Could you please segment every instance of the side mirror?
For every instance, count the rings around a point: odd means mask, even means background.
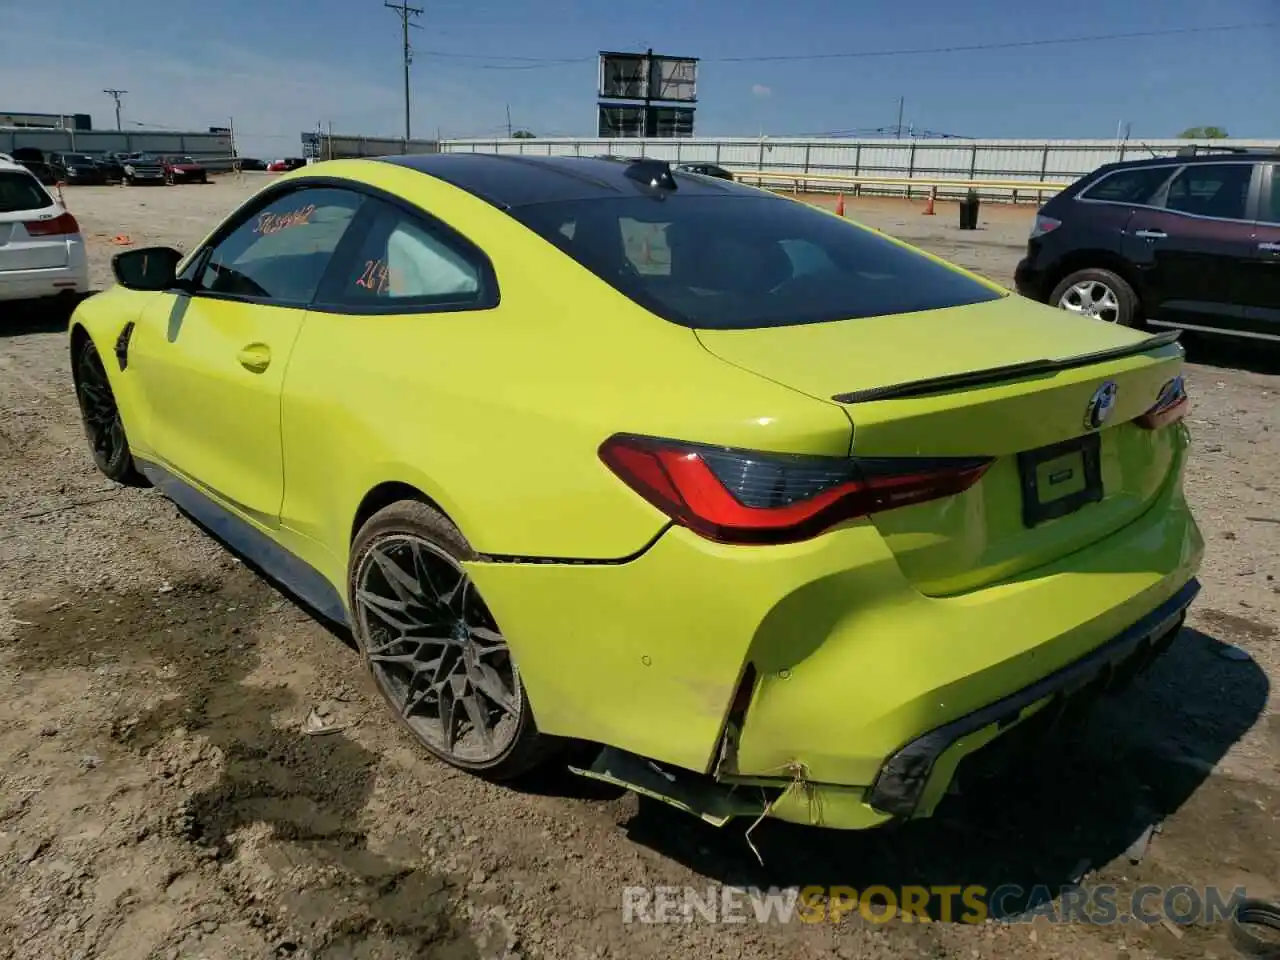
[[[112,259],[112,269],[117,281],[127,289],[143,291],[162,291],[172,287],[176,278],[176,268],[185,255],[181,251],[167,247],[148,247],[119,253]]]

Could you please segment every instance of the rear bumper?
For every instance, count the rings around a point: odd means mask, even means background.
[[[64,294],[82,294],[89,290],[88,270],[82,243],[76,242],[71,245],[72,249],[68,265],[63,267],[30,270],[0,271],[0,301],[11,301],[42,298]]]
[[[1094,695],[1119,688],[1143,670],[1171,644],[1200,588],[1197,580],[1192,580],[1165,602],[1105,644],[1063,668],[1011,694],[910,741],[887,759],[866,794],[866,802],[873,808],[900,818],[912,818],[922,800],[936,766],[946,753],[963,745],[964,739],[993,726],[998,734],[1043,709],[1055,716],[1070,706],[1080,705]]]
[[[1021,296],[1041,302],[1046,302],[1050,291],[1044,289],[1045,285],[1045,272],[1038,266],[1033,258],[1029,256],[1023,258],[1018,264],[1015,271],[1015,288]]]

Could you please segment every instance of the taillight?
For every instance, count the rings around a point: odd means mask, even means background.
[[[1061,221],[1053,218],[1037,214],[1030,233],[1030,239],[1034,239],[1044,235],[1061,226]]]
[[[79,233],[79,224],[70,212],[65,212],[54,219],[35,221],[28,221],[23,224],[28,235],[35,237],[65,235]]]
[[[1148,429],[1157,429],[1166,425],[1183,419],[1189,410],[1189,397],[1186,391],[1183,377],[1179,375],[1165,384],[1159,393],[1156,404],[1149,410],[1134,420],[1138,425]]]
[[[604,463],[635,491],[677,523],[717,542],[751,544],[792,542],[807,539],[847,519],[957,494],[974,485],[991,463],[989,458],[887,459],[774,454],[624,434],[607,439],[598,452]]]

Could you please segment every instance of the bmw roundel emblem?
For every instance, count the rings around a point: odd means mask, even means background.
[[[1118,390],[1117,384],[1113,381],[1107,381],[1095,391],[1087,406],[1084,421],[1087,429],[1098,429],[1106,423],[1113,411],[1115,406]]]

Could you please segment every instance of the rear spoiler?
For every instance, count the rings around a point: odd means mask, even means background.
[[[1065,370],[1139,354],[1175,343],[1181,331],[1175,330],[1151,336],[1141,341],[1105,350],[1063,359],[1039,359],[980,370],[946,375],[892,385],[852,391],[835,395],[831,398],[838,402],[848,404],[923,396]]]

